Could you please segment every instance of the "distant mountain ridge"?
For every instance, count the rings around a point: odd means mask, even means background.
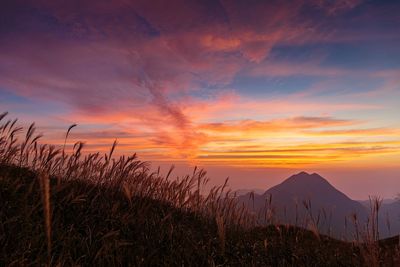
[[[400,234],[400,200],[395,200],[393,201],[387,201],[389,202],[382,201],[382,203],[379,211],[380,237],[385,237],[392,236]],[[367,210],[370,210],[371,204],[369,202],[364,204],[367,208]]]
[[[263,194],[264,192],[264,190],[256,188],[252,189],[239,189],[233,192],[238,196],[246,195],[246,194],[250,193]]]
[[[399,201],[398,199],[388,198],[386,199],[382,199],[382,205],[389,205]],[[364,200],[355,200],[357,201],[366,207],[369,207],[370,203],[370,200],[368,199]]]
[[[300,172],[300,173],[293,175],[279,184],[270,188],[262,194],[248,193],[238,197],[239,202],[260,215],[260,222],[264,222],[271,217],[266,215],[273,213],[273,219],[283,223],[291,224],[308,228],[317,226],[320,232],[338,237],[352,238],[354,231],[354,219],[356,218],[360,225],[366,223],[369,215],[369,209],[361,203],[350,198],[330,184],[326,179],[315,173]],[[382,227],[386,225],[383,221],[380,224],[382,236],[388,236],[394,232],[390,233]],[[395,221],[393,231],[398,231]]]

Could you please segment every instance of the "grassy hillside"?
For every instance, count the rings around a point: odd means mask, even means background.
[[[129,201],[123,193],[113,188],[104,187],[81,181],[62,182],[58,186],[54,180],[51,180],[51,265],[82,265],[121,266],[131,265],[140,266],[158,265],[211,266],[217,265],[238,266],[258,266],[262,265],[279,266],[363,266],[368,253],[361,245],[342,242],[301,229],[282,226],[272,226],[263,228],[243,229],[231,227],[221,234],[216,220],[203,218],[191,212],[178,209],[169,204],[147,198],[135,197]],[[0,265],[14,266],[47,264],[48,260],[47,256],[46,235],[42,196],[39,179],[33,172],[19,167],[0,166],[0,200],[3,204],[0,209]],[[389,249],[381,249],[380,260],[390,266],[395,266],[394,247],[392,243]]]
[[[74,145],[72,153],[66,153],[63,147],[57,147],[39,143],[40,136],[35,135],[34,124],[25,132],[11,119],[0,125],[0,266],[50,265],[55,266],[248,266],[394,266],[399,264],[398,239],[387,240],[383,242],[351,243],[336,240],[303,229],[280,225],[258,227],[252,215],[236,202],[223,185],[204,194],[202,189],[207,180],[202,170],[196,170],[190,175],[176,179],[150,172],[145,164],[134,156],[114,158],[115,142],[108,154],[82,154],[83,144],[79,142]],[[5,114],[0,116],[0,121],[5,118]]]

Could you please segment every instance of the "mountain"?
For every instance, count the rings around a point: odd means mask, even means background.
[[[260,222],[265,222],[269,220],[274,220],[282,223],[286,223],[309,228],[313,228],[317,227],[319,232],[338,237],[352,238],[355,229],[353,213],[357,215],[357,220],[360,224],[366,222],[368,215],[367,208],[362,205],[358,202],[351,199],[331,185],[328,181],[316,173],[310,174],[302,172],[290,177],[281,183],[271,188],[264,193],[259,195],[250,193],[243,196],[239,196],[238,200],[260,216]]]

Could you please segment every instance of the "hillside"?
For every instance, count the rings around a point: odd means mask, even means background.
[[[129,200],[118,189],[104,187],[81,181],[58,182],[50,180],[52,220],[51,261],[52,265],[68,266],[73,265],[124,266],[130,265],[141,266],[157,266],[161,265],[180,266],[213,266],[217,265],[240,266],[363,266],[369,246],[342,242],[298,228],[275,225],[263,228],[258,227],[248,230],[232,227],[225,229],[223,235],[216,219],[201,217],[189,211],[175,208],[169,204],[151,199],[136,197]],[[4,203],[0,209],[0,266],[43,265],[47,260],[46,238],[39,180],[36,174],[26,169],[2,165],[0,169],[0,202]],[[394,265],[393,250],[387,248],[380,252],[381,260]]]

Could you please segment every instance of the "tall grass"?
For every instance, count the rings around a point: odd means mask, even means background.
[[[80,180],[88,181],[93,184],[115,189],[124,193],[129,202],[135,197],[148,198],[168,203],[177,208],[194,212],[203,217],[212,218],[222,217],[224,221],[224,225],[238,227],[249,227],[254,226],[255,220],[247,210],[237,205],[235,196],[227,188],[227,179],[222,186],[212,187],[207,194],[203,194],[203,189],[208,182],[205,170],[195,168],[192,174],[170,180],[173,166],[165,177],[159,172],[150,172],[148,163],[139,160],[136,155],[113,157],[114,152],[117,146],[117,140],[112,144],[109,153],[102,154],[98,153],[83,154],[84,142],[75,142],[71,153],[65,152],[69,134],[76,124],[72,125],[67,129],[63,145],[59,147],[40,143],[41,134],[36,134],[35,123],[31,124],[24,136],[22,127],[18,126],[17,119],[4,121],[7,116],[7,112],[0,115],[0,164],[7,165],[14,165],[27,168],[50,179],[57,179],[57,184],[67,181]],[[45,188],[45,194],[49,188]]]
[[[39,177],[42,199],[45,223],[47,245],[48,266],[49,265],[50,267],[51,263],[51,249],[52,245],[51,240],[51,228],[52,230],[51,221],[51,209],[50,204],[51,206],[50,193],[50,185],[49,176],[46,174],[41,174]]]
[[[124,232],[127,236],[134,232],[144,240],[151,236],[159,236],[160,240],[152,240],[148,245],[169,243],[169,248],[179,248],[183,255],[177,255],[173,250],[169,253],[182,258],[182,262],[191,262],[188,252],[196,254],[196,249],[208,252],[199,256],[196,266],[205,263],[209,265],[224,264],[230,259],[237,263],[256,266],[266,262],[270,265],[298,265],[303,266],[307,263],[324,263],[329,261],[331,266],[340,262],[350,266],[356,266],[360,263],[379,264],[382,257],[381,248],[376,244],[379,238],[378,225],[380,199],[370,199],[374,205],[367,234],[357,234],[356,246],[329,239],[318,233],[319,215],[312,214],[310,201],[303,203],[310,217],[306,223],[313,225],[311,235],[288,225],[282,226],[276,220],[271,196],[266,199],[265,208],[261,214],[255,214],[237,202],[236,194],[228,190],[227,181],[204,192],[208,179],[205,171],[197,168],[190,174],[172,180],[173,166],[165,176],[159,171],[151,172],[148,163],[138,159],[136,154],[116,157],[117,141],[112,144],[108,153],[84,153],[84,142],[77,142],[72,145],[72,151],[66,152],[69,136],[76,124],[72,125],[67,129],[63,144],[59,146],[41,144],[42,135],[36,133],[35,124],[31,124],[25,132],[16,119],[6,119],[8,114],[3,112],[0,116],[0,167],[5,166],[29,170],[32,174],[33,180],[10,181],[13,176],[8,174],[8,180],[3,183],[14,195],[24,186],[27,193],[22,200],[15,199],[29,206],[22,215],[9,216],[7,207],[3,205],[0,215],[4,220],[0,225],[0,244],[5,248],[14,246],[5,230],[12,221],[26,219],[25,229],[36,231],[38,226],[32,224],[36,210],[41,206],[47,265],[61,264],[59,259],[72,264],[101,262],[102,265],[124,265],[128,262],[146,266],[144,259],[148,253],[161,253],[157,246],[151,252],[138,247],[136,257],[127,255],[125,247],[132,247],[135,240],[121,238]],[[28,265],[25,261],[18,259],[28,253],[42,255],[42,247],[34,241],[22,236],[24,244],[21,254],[7,263],[11,265]],[[200,233],[187,233],[198,243],[194,249],[179,246],[173,238],[180,232],[178,243],[192,244],[176,225],[175,217],[189,222],[190,227],[184,229],[192,231],[192,226]],[[41,203],[31,203],[34,186],[39,184]],[[161,234],[148,233],[145,229],[161,229]],[[144,228],[133,231],[132,221]],[[260,228],[260,217],[264,223],[270,227]],[[85,254],[74,250],[75,246],[84,249]],[[0,199],[7,199],[12,196],[0,194]],[[109,211],[108,215],[103,213],[106,206]],[[69,211],[64,214],[62,209],[67,207]],[[82,227],[75,225],[80,219]],[[65,220],[75,222],[65,225]],[[211,233],[209,229],[215,229],[215,235]],[[36,264],[44,264],[39,258]],[[55,240],[64,240],[62,245]],[[162,208],[165,204],[172,208]],[[31,176],[24,172],[22,176]],[[70,229],[62,230],[67,225]],[[33,244],[39,247],[32,249]],[[354,220],[358,224],[356,214]],[[148,261],[154,260],[149,256]]]

